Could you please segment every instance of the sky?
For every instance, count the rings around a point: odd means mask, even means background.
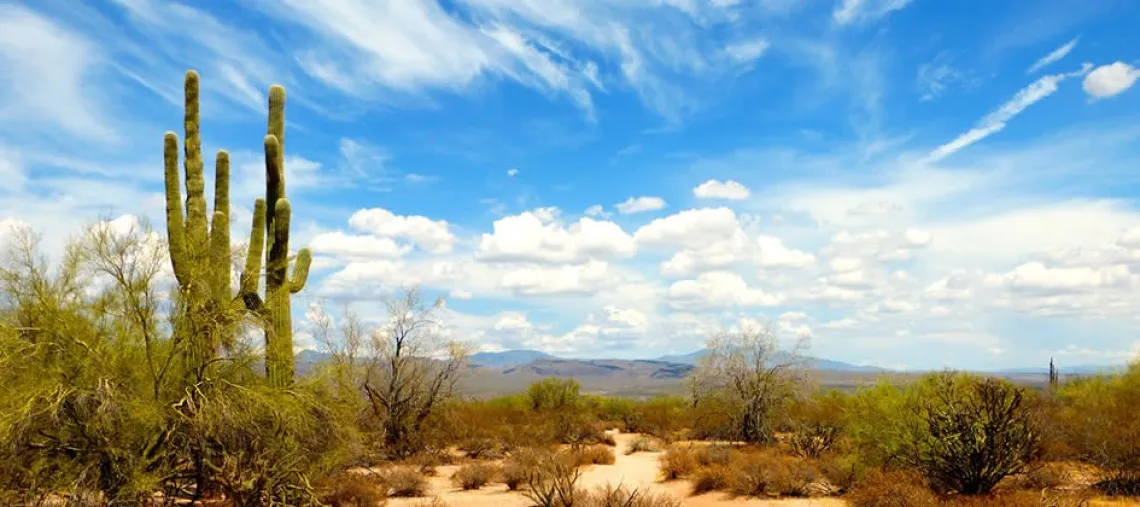
[[[944,2],[925,0],[258,0],[183,2],[149,0],[0,0],[0,234],[25,223],[43,234],[48,252],[59,252],[69,236],[102,217],[163,223],[161,138],[168,129],[182,137],[182,82],[187,68],[201,73],[202,136],[207,168],[219,148],[231,152],[234,247],[247,238],[253,200],[263,193],[267,90],[275,82],[287,88],[286,179],[294,213],[291,246],[312,248],[315,262],[306,289],[293,297],[297,348],[316,348],[311,331],[316,307],[336,317],[346,307],[375,323],[383,317],[383,301],[403,288],[418,287],[426,299],[447,296],[442,316],[449,335],[485,350],[535,349],[570,357],[645,358],[700,349],[710,335],[766,324],[784,344],[805,339],[811,356],[896,368],[979,368],[1120,363],[1140,354],[1140,32],[1140,4],[1123,0]]]

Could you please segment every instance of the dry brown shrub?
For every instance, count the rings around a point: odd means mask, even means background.
[[[490,463],[475,463],[462,466],[455,471],[451,478],[451,482],[458,487],[464,490],[472,490],[481,488],[492,481],[499,473],[499,467]]]
[[[500,470],[500,479],[507,486],[509,490],[514,491],[525,485],[528,477],[532,470],[537,468],[540,464],[542,455],[550,453],[548,451],[532,448],[523,448],[514,452],[503,461]]]
[[[686,478],[696,471],[699,466],[695,453],[691,449],[678,447],[674,447],[667,450],[660,458],[660,469],[665,481]]]
[[[745,496],[809,496],[813,491],[813,487],[820,479],[820,472],[807,461],[787,456],[782,456],[770,451],[741,453],[734,456],[728,467],[732,471],[727,484],[729,491],[736,495]]]
[[[692,474],[692,494],[696,495],[698,494],[725,489],[728,485],[730,479],[733,475],[726,465],[711,465],[697,468]]]
[[[600,443],[608,446],[615,447],[617,446],[617,442],[615,436],[611,433],[604,433],[601,438]]]
[[[913,472],[889,472],[873,471],[862,481],[856,485],[846,498],[851,507],[934,507],[940,504],[939,499],[931,490],[922,476]]]
[[[382,480],[389,488],[389,496],[396,497],[420,497],[425,495],[428,489],[428,484],[426,476],[424,474],[413,468],[405,466],[396,466],[386,470],[382,475]]]
[[[1045,489],[1051,489],[1059,487],[1065,484],[1069,481],[1069,476],[1062,464],[1054,463],[1048,463],[1035,466],[1029,470],[1019,482],[1022,487],[1038,491]]]
[[[630,446],[624,454],[629,455],[639,452],[654,452],[659,451],[659,446],[656,440],[646,436],[639,436],[631,442]]]
[[[584,507],[681,507],[682,503],[677,499],[667,494],[642,491],[636,489],[631,490],[622,485],[612,485],[608,484],[579,495],[579,506]]]
[[[321,492],[319,498],[322,504],[332,507],[373,507],[383,504],[387,498],[387,487],[381,482],[380,477],[369,474],[359,473],[339,473],[324,480],[320,488]]]
[[[697,463],[701,466],[728,465],[733,456],[734,450],[731,446],[725,445],[708,445],[694,448],[694,453]]]
[[[946,498],[942,504],[947,507],[1042,507],[1042,495],[1038,492],[1021,490],[1023,491],[1013,491],[997,492],[993,494],[973,496],[967,495],[957,495]]]
[[[591,465],[610,465],[615,464],[616,458],[612,449],[602,444],[597,444],[570,451],[572,460],[576,466]]]

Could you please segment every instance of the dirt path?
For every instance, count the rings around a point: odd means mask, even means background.
[[[616,462],[612,465],[596,465],[583,468],[579,484],[589,489],[607,484],[619,484],[644,491],[663,492],[681,500],[683,505],[697,507],[737,506],[744,507],[843,507],[847,505],[842,499],[830,498],[772,500],[752,499],[730,499],[723,493],[715,492],[697,496],[689,496],[691,485],[686,481],[672,481],[664,484],[658,481],[659,466],[658,461],[661,452],[641,452],[630,455],[624,454],[638,434],[614,434],[618,444],[615,450]],[[464,491],[450,484],[450,477],[458,467],[452,466],[438,467],[437,476],[430,479],[431,495],[436,495],[451,507],[527,507],[531,504],[521,494],[508,491],[504,485],[494,484],[475,491]],[[390,499],[389,505],[394,507],[413,506],[423,503],[424,499],[401,499]]]

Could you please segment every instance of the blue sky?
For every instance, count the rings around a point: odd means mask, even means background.
[[[810,354],[863,364],[915,368],[1041,365],[1054,355],[1063,364],[1119,363],[1140,353],[1140,210],[1137,206],[1140,150],[1140,36],[1134,32],[1140,6],[1129,1],[937,2],[926,0],[255,0],[172,3],[149,0],[0,2],[0,220],[6,229],[25,222],[45,234],[49,251],[94,219],[127,215],[162,224],[161,136],[168,129],[181,133],[181,84],[186,68],[202,74],[203,141],[207,153],[228,148],[234,159],[234,239],[241,242],[263,179],[260,150],[268,85],[281,82],[288,90],[286,150],[295,246],[310,245],[316,258],[309,286],[295,299],[299,347],[313,347],[307,309],[320,304],[335,316],[347,302],[366,318],[379,319],[382,299],[398,287],[419,286],[429,295],[446,294],[448,333],[486,349],[533,348],[571,356],[644,357],[695,350],[711,332],[768,322],[784,341],[810,337]]]

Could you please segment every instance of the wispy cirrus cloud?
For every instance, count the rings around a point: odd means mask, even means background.
[[[1029,107],[1056,92],[1060,83],[1067,79],[1088,74],[1092,67],[1091,64],[1086,64],[1080,70],[1067,73],[1048,75],[1040,78],[1021,90],[1009,100],[980,120],[974,127],[947,143],[942,145],[930,152],[924,161],[928,163],[938,162],[960,150],[1004,129],[1011,120]]]
[[[1032,74],[1050,65],[1059,61],[1065,57],[1075,48],[1079,41],[1079,37],[1075,37],[1061,46],[1034,62],[1026,71],[1027,74]]]

